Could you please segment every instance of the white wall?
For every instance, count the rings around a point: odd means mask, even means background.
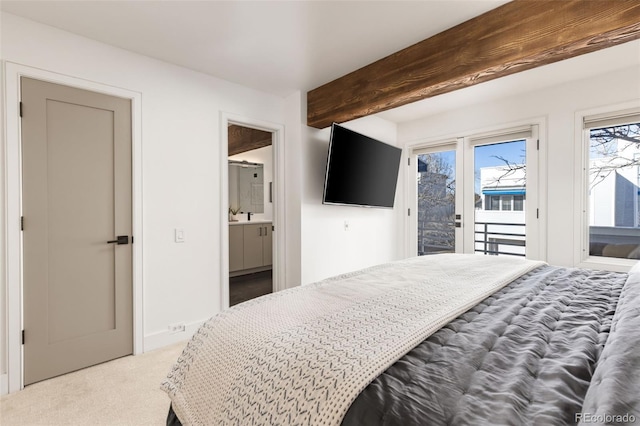
[[[640,99],[640,66],[632,66],[623,69],[495,101],[484,102],[480,99],[469,99],[457,109],[404,123],[398,125],[398,142],[405,145],[421,140],[434,139],[446,135],[468,136],[478,130],[545,116],[547,134],[540,137],[546,140],[547,148],[546,162],[548,187],[546,191],[547,211],[540,214],[546,214],[547,226],[547,262],[558,265],[574,266],[574,252],[579,249],[580,236],[574,234],[574,221],[575,217],[574,194],[579,188],[574,181],[575,172],[574,151],[576,142],[575,123],[577,112],[599,107],[633,101]]]
[[[398,239],[402,238],[398,232],[400,212],[404,211],[403,204],[403,181],[398,182],[394,209],[369,208],[329,205],[322,205],[322,198],[330,132],[330,128],[319,130],[306,127],[302,130],[306,135],[303,145],[303,160],[304,186],[302,204],[302,283],[307,284],[324,278],[400,258]],[[366,117],[342,124],[346,127],[390,144],[396,144],[396,124],[377,117]],[[345,231],[345,220],[350,224]]]
[[[220,205],[220,167],[227,164],[227,158],[219,159],[220,113],[225,112],[264,121],[285,124],[285,101],[281,98],[253,90],[206,75],[106,45],[9,14],[1,13],[1,53],[4,60],[142,93],[142,125],[143,229],[144,322],[145,350],[188,337],[166,334],[168,324],[179,322],[194,325],[214,314],[220,305],[219,259],[220,255],[220,214],[225,214]],[[0,373],[6,373],[6,332],[0,328]],[[6,311],[5,278],[3,271],[0,286],[0,303],[3,317]],[[174,228],[184,228],[187,242],[180,244],[173,243]],[[5,214],[6,207],[4,185],[0,185],[1,215]],[[295,118],[294,107],[287,106],[288,118]],[[299,230],[292,229],[290,238],[299,240]],[[299,121],[295,120],[291,128],[299,127]],[[297,161],[287,159],[287,165]],[[295,212],[295,207],[286,207]]]

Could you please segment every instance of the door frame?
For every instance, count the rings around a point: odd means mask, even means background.
[[[0,389],[1,393],[10,393],[23,389],[22,312],[23,308],[22,291],[22,237],[20,228],[22,183],[21,178],[21,123],[19,111],[21,77],[27,77],[131,100],[132,127],[132,230],[137,242],[132,246],[133,282],[133,355],[144,353],[143,318],[143,272],[142,263],[143,253],[142,152],[141,105],[142,93],[134,91],[7,61],[4,68],[5,108],[4,120],[6,124],[5,145],[5,196],[6,210],[5,227],[6,233],[7,337],[7,389]]]
[[[285,207],[283,194],[285,194],[285,179],[284,166],[285,162],[284,141],[284,125],[268,122],[225,112],[220,112],[220,175],[221,195],[220,204],[221,208],[220,217],[220,281],[221,285],[220,302],[220,310],[229,308],[229,224],[227,211],[229,206],[228,181],[228,126],[232,124],[264,131],[272,132],[273,178],[273,223],[274,228],[272,245],[273,251],[273,292],[286,289],[285,273],[286,247]]]
[[[475,172],[474,166],[475,158],[475,148],[486,144],[474,140],[490,137],[496,141],[490,143],[507,143],[518,140],[511,137],[511,135],[525,129],[530,132],[531,136],[526,138],[526,171],[527,194],[525,203],[526,255],[527,259],[546,260],[546,253],[542,254],[542,249],[546,247],[545,239],[542,231],[542,227],[546,217],[542,208],[542,191],[544,190],[541,186],[542,173],[541,168],[545,166],[541,160],[540,123],[528,123],[523,126],[504,126],[497,130],[472,134],[463,138],[465,169],[468,173]],[[468,253],[475,253],[475,227],[467,227],[464,231],[464,237]],[[464,208],[464,217],[475,217],[474,205],[467,202]],[[468,179],[465,182],[467,193],[474,193],[474,180]]]
[[[469,168],[469,162],[473,163],[473,148],[468,141],[470,137],[477,137],[482,135],[499,134],[506,130],[526,126],[537,127],[537,153],[537,172],[534,178],[536,183],[538,216],[536,234],[534,238],[532,253],[527,254],[527,258],[532,259],[546,261],[547,257],[547,135],[546,117],[542,116],[480,128],[461,129],[455,133],[442,135],[435,138],[427,138],[415,140],[406,144],[406,155],[410,158],[415,157],[412,151],[422,149],[458,145],[456,152],[456,169],[460,168],[460,173],[466,173]],[[406,221],[405,242],[405,253],[409,256],[415,256],[417,252],[417,186],[414,171],[413,159],[411,166],[406,168],[407,190],[405,194],[406,205],[414,212]],[[462,185],[456,184],[456,203],[458,203],[458,191],[462,197],[462,192],[473,193],[473,181],[464,176]],[[462,200],[463,234],[465,231],[464,222],[473,212],[473,207],[467,200]],[[471,240],[467,237],[460,253],[474,253],[473,247],[465,242]],[[456,245],[458,241],[458,229],[456,229]]]

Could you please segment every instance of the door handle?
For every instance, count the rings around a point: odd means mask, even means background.
[[[260,227],[259,230],[259,236],[262,236],[262,229],[264,228]]]
[[[118,236],[116,238],[118,239],[114,240],[107,241],[108,244],[112,244],[123,245],[129,244],[129,237],[126,235],[122,236]]]

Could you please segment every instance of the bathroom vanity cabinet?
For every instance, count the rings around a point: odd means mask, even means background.
[[[241,223],[234,223],[229,225],[229,271],[235,275],[240,275],[243,273],[250,273],[262,270],[270,269],[272,262],[272,222],[243,222]]]

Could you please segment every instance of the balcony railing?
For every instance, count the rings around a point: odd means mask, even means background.
[[[526,240],[525,227],[525,223],[483,222],[475,222],[474,237],[475,252],[491,255],[502,255],[525,256]],[[509,247],[513,247],[512,250],[506,251]],[[505,248],[500,247],[505,246]]]
[[[526,241],[525,224],[521,223],[493,222],[475,222],[474,237],[474,252],[490,255],[502,255],[525,256]],[[420,255],[455,252],[455,222],[446,220],[438,221],[428,221],[424,220],[418,222],[418,254]]]
[[[446,220],[438,221],[431,221],[423,220],[418,222],[418,255],[434,254],[439,253],[451,253],[455,251],[455,239],[454,222]]]

